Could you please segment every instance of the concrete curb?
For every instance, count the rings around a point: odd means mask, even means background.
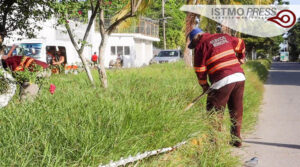
[[[10,82],[9,84],[9,88],[7,92],[7,93],[0,95],[0,108],[2,108],[8,105],[9,101],[11,100],[14,95],[16,91],[17,85],[16,87],[15,80],[12,76],[13,75],[11,75],[5,71],[3,71],[4,75],[5,78]]]

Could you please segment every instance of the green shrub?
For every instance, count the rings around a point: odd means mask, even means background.
[[[33,67],[31,69],[25,68],[24,71],[16,71],[12,72],[13,75],[16,80],[19,84],[23,84],[25,82],[34,83],[38,84],[42,82],[43,82],[44,77],[40,77],[39,75],[43,72],[43,68],[41,66],[37,65],[33,65]]]
[[[271,64],[271,62],[270,61],[266,59],[261,59],[263,60],[248,61],[246,64],[247,68],[248,67],[259,76],[259,79],[263,82],[265,82],[267,80],[268,76],[268,69],[270,68]]]
[[[9,82],[4,78],[4,74],[1,68],[0,69],[0,94],[3,94],[7,92],[9,87]]]

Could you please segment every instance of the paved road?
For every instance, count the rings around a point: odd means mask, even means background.
[[[300,167],[300,63],[273,63],[270,72],[270,76],[265,86],[264,102],[262,108],[263,112],[259,115],[259,121],[255,132],[244,139],[244,147],[238,152],[242,152],[243,160],[248,160],[254,157],[258,157],[258,167]]]

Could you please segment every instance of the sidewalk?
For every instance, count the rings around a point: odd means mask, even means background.
[[[236,153],[241,155],[243,161],[247,161],[254,157],[258,157],[258,167],[300,167],[300,90],[300,64],[296,63],[274,63],[270,71],[270,76],[268,81],[265,85],[265,89],[264,100],[262,108],[263,112],[260,113],[258,123],[254,133],[245,137],[244,135],[243,147],[240,149],[235,149]]]

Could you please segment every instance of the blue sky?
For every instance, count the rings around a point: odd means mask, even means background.
[[[287,0],[289,1],[291,5],[300,5],[300,1],[298,0]]]
[[[286,0],[290,2],[290,5],[298,5],[293,7],[292,6],[293,11],[297,16],[297,18],[300,18],[300,12],[298,4],[299,6],[300,4],[300,0]]]

